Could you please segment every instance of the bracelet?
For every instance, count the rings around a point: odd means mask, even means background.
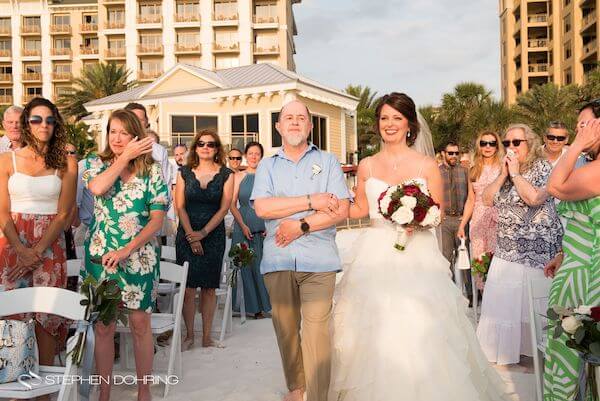
[[[511,178],[514,178],[521,175],[520,173],[517,173],[513,174],[509,174]]]
[[[205,238],[208,234],[204,228],[203,228],[198,232],[201,234],[202,238]]]
[[[311,200],[310,194],[307,194],[308,206],[308,210],[313,210]]]

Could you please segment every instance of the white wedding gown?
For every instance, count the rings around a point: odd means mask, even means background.
[[[449,264],[439,250],[435,235],[429,230],[415,232],[409,239],[404,252],[393,248],[397,235],[393,226],[377,212],[377,199],[389,184],[372,177],[366,180],[366,192],[373,224],[357,237],[351,250],[342,255],[346,271],[336,290],[333,317],[333,347],[330,401],[489,401],[505,400],[504,383],[488,362],[480,348],[472,324],[466,316],[468,303],[449,276]]]

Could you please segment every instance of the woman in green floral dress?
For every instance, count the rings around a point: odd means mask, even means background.
[[[559,254],[545,269],[548,276],[554,277],[549,296],[548,305],[553,306],[575,307],[581,305],[589,305],[596,306],[600,304],[600,267],[598,255],[600,251],[600,159],[575,170],[581,151],[597,154],[600,147],[600,123],[596,118],[600,113],[593,105],[589,104],[582,108],[579,116],[576,139],[559,162],[548,182],[548,191],[563,202],[559,203],[558,211],[567,221],[563,243],[563,253]],[[544,377],[544,401],[570,401],[575,399],[580,365],[580,357],[576,351],[566,346],[566,334],[556,339],[551,335],[553,328],[552,323],[548,330]]]
[[[156,297],[159,277],[159,247],[155,234],[160,231],[168,203],[167,188],[162,177],[159,165],[151,159],[152,138],[147,137],[136,116],[128,110],[117,110],[109,117],[107,146],[103,153],[86,160],[86,170],[83,174],[83,179],[91,193],[95,196],[94,216],[86,242],[86,273],[92,275],[96,280],[115,279],[122,291],[122,300],[129,311],[129,323],[132,330],[137,373],[139,377],[151,374],[153,357],[153,340],[150,328],[150,317]],[[114,341],[115,323],[106,326],[101,323],[96,324],[96,342],[95,355],[98,374],[110,378],[114,359]],[[139,382],[138,387],[138,401],[150,399],[149,385]],[[100,387],[100,401],[110,400],[110,385],[103,381]]]

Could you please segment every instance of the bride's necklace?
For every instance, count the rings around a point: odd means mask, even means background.
[[[387,152],[385,152],[386,156],[387,159],[391,158],[393,160],[392,167],[395,172],[398,168],[398,163],[404,159],[406,157],[404,156],[398,158],[391,156],[387,156]]]

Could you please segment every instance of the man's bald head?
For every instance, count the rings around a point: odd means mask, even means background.
[[[287,112],[288,108],[293,108],[291,109],[297,110],[298,107],[302,107],[305,109],[306,113],[306,117],[310,120],[311,120],[311,114],[309,109],[307,105],[302,102],[298,100],[293,100],[283,105],[279,113],[279,117],[278,121],[281,122],[283,114]]]
[[[289,146],[294,147],[301,146],[306,143],[312,129],[312,123],[310,111],[306,105],[298,100],[294,100],[284,105],[281,110],[279,115],[279,119],[276,124],[276,128],[281,135],[284,146]]]

